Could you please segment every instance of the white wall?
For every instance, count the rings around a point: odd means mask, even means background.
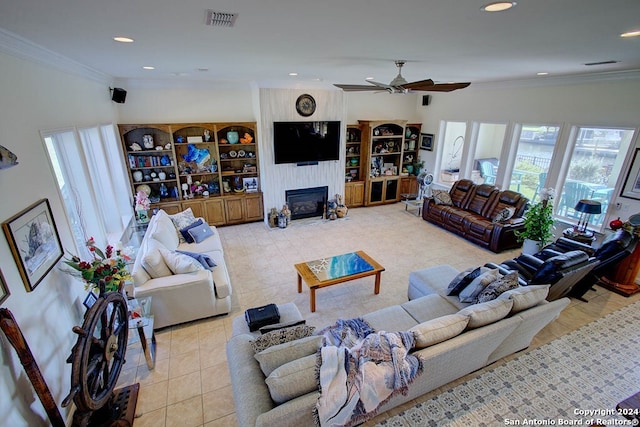
[[[563,130],[563,135],[568,135],[568,131],[573,125],[640,127],[640,80],[629,79],[573,84],[557,84],[545,86],[489,88],[478,85],[450,93],[440,93],[432,95],[432,103],[428,106],[416,105],[423,124],[423,132],[435,133],[436,149],[432,152],[421,151],[420,155],[428,170],[436,170],[436,154],[440,144],[438,133],[441,121],[463,121],[470,124],[474,122],[507,123],[511,126],[516,123],[532,123],[559,124]],[[634,213],[640,212],[640,201],[619,197],[622,175],[619,180],[606,223],[619,216],[624,220]],[[623,205],[620,211],[612,210],[617,201]],[[623,176],[627,170],[630,159],[627,155]],[[633,146],[629,153],[634,153]]]
[[[49,199],[55,220],[64,248],[75,253],[73,241],[39,131],[47,129],[94,125],[115,122],[115,116],[107,84],[71,76],[47,67],[0,53],[0,67],[2,74],[0,81],[0,143],[18,156],[19,165],[0,171],[0,194],[3,201],[0,205],[0,220],[4,221],[41,198]],[[11,294],[2,305],[11,311],[19,324],[58,406],[70,390],[70,366],[65,362],[76,339],[70,328],[81,324],[84,310],[80,308],[85,292],[82,283],[54,270],[33,291],[27,294],[6,240],[3,236],[0,240],[0,266]],[[1,353],[0,357],[0,426],[49,426],[47,416],[32,388],[15,353],[4,336],[0,332]]]

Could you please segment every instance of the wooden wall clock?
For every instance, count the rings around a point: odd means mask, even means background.
[[[296,101],[296,109],[299,114],[304,117],[311,116],[315,112],[316,108],[316,104],[315,100],[311,95],[307,94],[303,94],[298,97]]]

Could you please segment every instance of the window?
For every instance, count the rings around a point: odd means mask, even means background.
[[[600,202],[601,206],[601,214],[590,216],[589,227],[598,231],[602,229],[605,216],[610,203],[619,177],[623,175],[622,169],[626,153],[628,152],[634,133],[633,129],[582,127],[573,127],[572,132],[572,141],[573,147],[569,163],[566,169],[566,177],[562,190],[558,195],[556,215],[572,223],[578,222],[581,212],[576,212],[575,208],[578,201],[582,199],[588,199]]]
[[[477,127],[477,134],[473,170],[478,172],[472,173],[472,178],[476,184],[486,183],[496,185],[496,179],[500,164],[500,160],[503,144],[506,132],[506,124],[475,123],[473,127]]]
[[[545,187],[545,182],[551,165],[555,144],[557,143],[560,127],[551,125],[540,125],[524,124],[520,126],[519,136],[517,143],[517,150],[509,188],[511,190],[519,192],[533,202],[539,197],[538,193],[540,189]]]
[[[458,180],[460,175],[461,162],[463,158],[463,153],[465,140],[464,140],[466,129],[466,123],[462,122],[445,122],[444,129],[441,147],[443,148],[439,150],[440,158],[440,166],[441,172],[440,177],[440,181],[448,185]]]
[[[79,256],[90,256],[86,251],[85,242],[90,237],[94,237],[98,245],[104,247],[108,241],[113,242],[118,240],[132,215],[132,211],[128,196],[127,185],[122,183],[124,179],[121,162],[113,163],[120,155],[112,124],[110,132],[107,126],[50,132],[42,132],[43,139],[66,211],[67,217],[76,246],[76,250]],[[122,220],[126,215],[127,221]]]

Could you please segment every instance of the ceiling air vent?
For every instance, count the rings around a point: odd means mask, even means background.
[[[237,18],[238,14],[236,13],[232,13],[218,12],[210,9],[206,11],[206,25],[220,27],[233,27]]]

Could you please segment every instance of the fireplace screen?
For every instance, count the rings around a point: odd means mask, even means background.
[[[297,219],[322,216],[326,205],[328,194],[328,186],[319,187],[291,190],[287,190],[285,195],[287,203],[291,212],[291,220]]]

